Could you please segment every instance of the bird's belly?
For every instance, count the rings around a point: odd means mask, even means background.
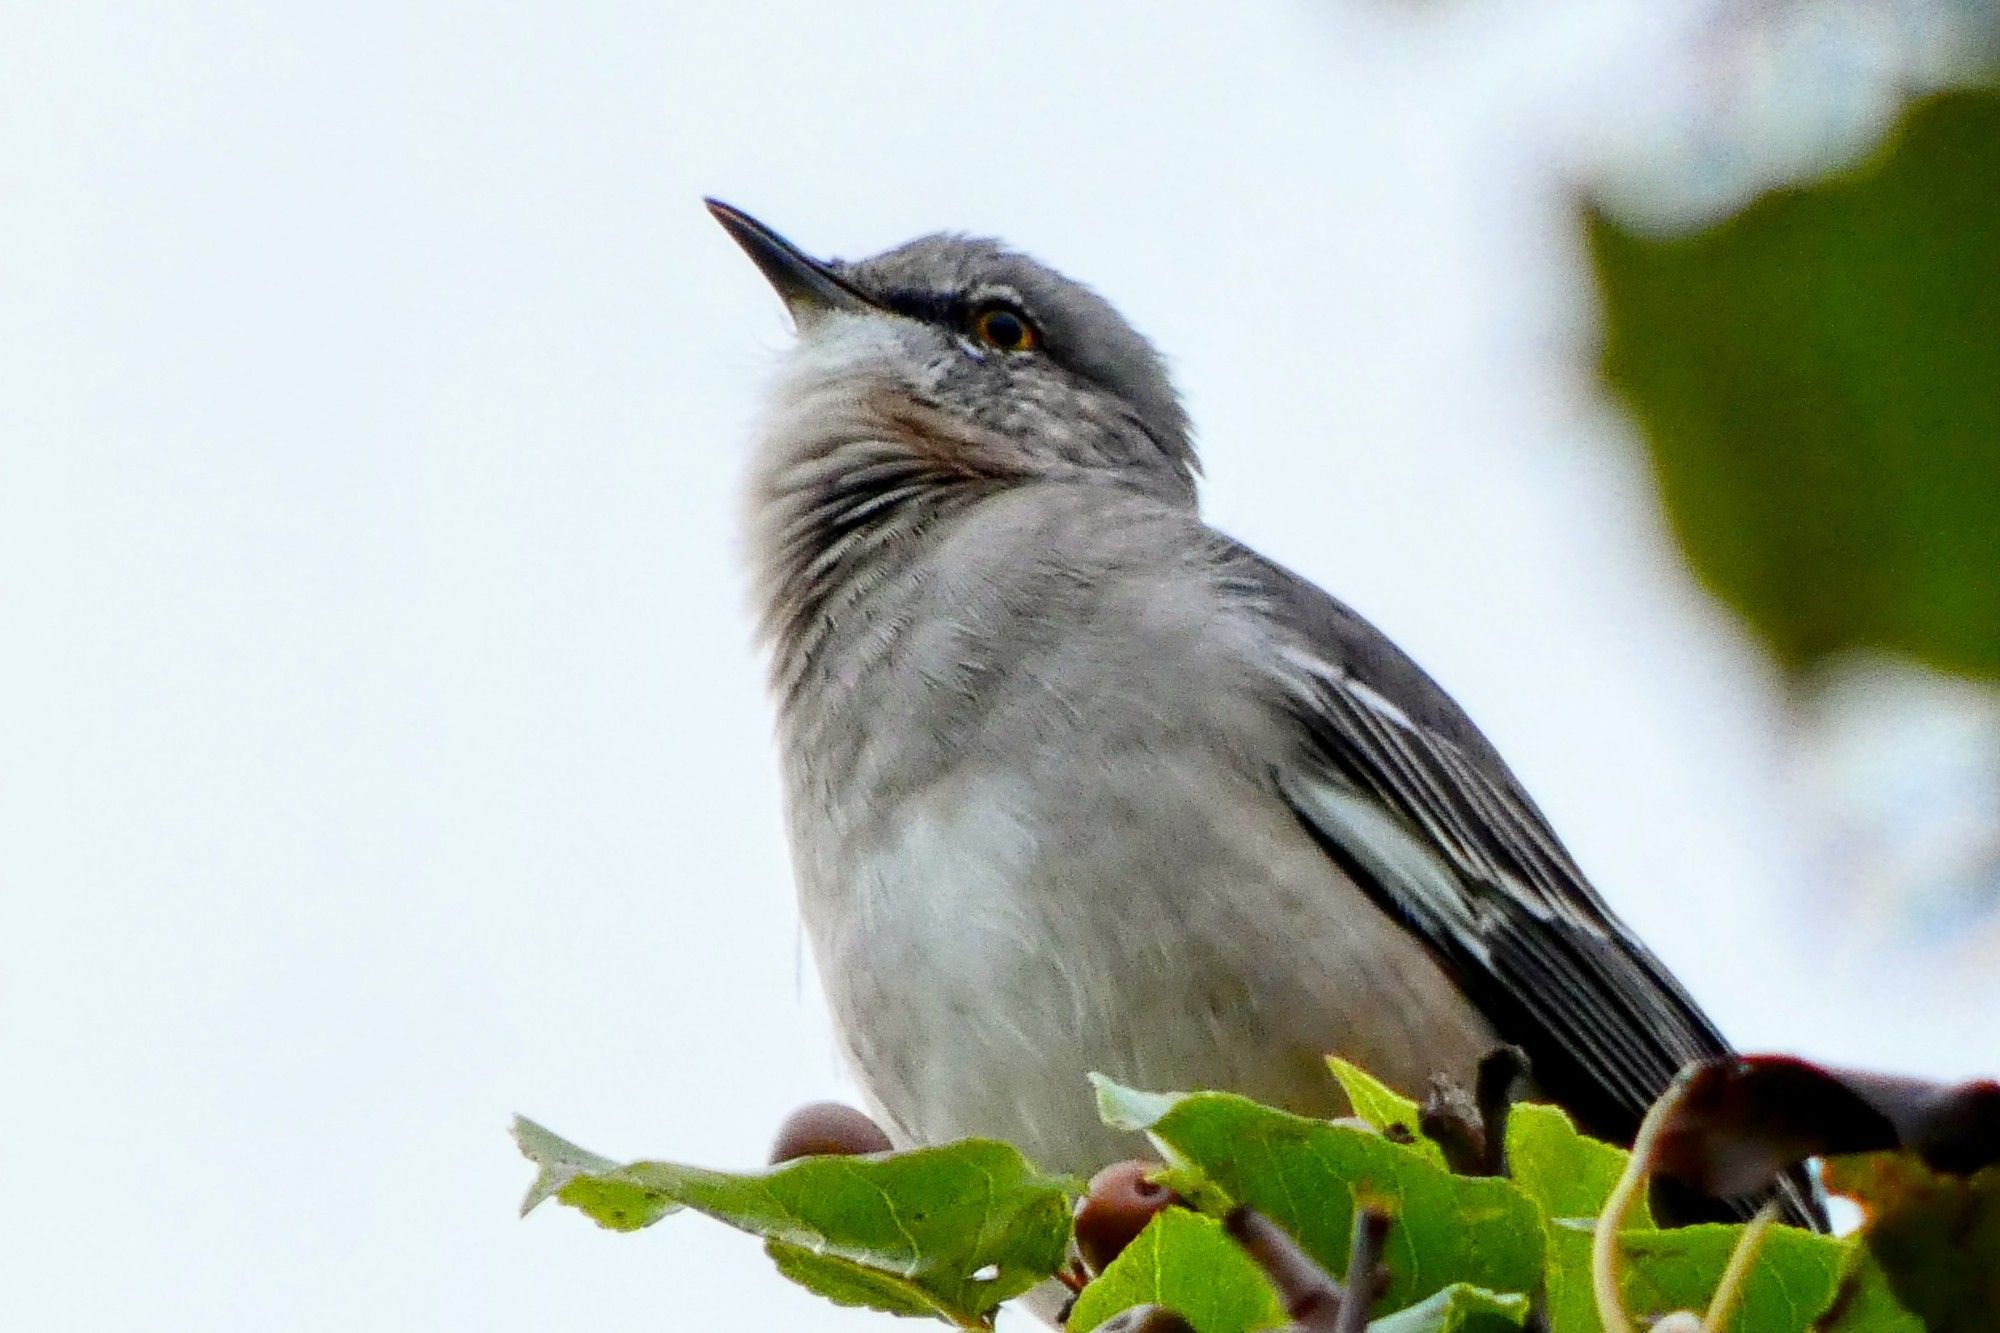
[[[1340,1052],[1409,1092],[1440,1070],[1463,1078],[1495,1040],[1423,949],[1353,887],[1274,796],[1246,781],[1234,786],[1162,769],[1150,781],[1078,786],[995,776],[957,780],[905,801],[865,842],[819,862],[819,883],[806,883],[807,920],[849,1057],[870,1098],[900,1143],[933,1143],[971,1135],[1009,1139],[1047,1168],[1082,1171],[1134,1153],[1138,1143],[1099,1124],[1087,1072],[1148,1089],[1221,1088],[1306,1113],[1333,1114],[1341,1105],[1322,1055]]]

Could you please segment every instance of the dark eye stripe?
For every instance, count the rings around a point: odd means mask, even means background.
[[[913,319],[934,324],[960,334],[977,333],[972,327],[977,314],[998,305],[1004,305],[1026,326],[1033,350],[1047,352],[1040,325],[1013,301],[984,296],[975,303],[965,293],[912,288],[893,288],[872,291],[871,298],[886,309]],[[1056,354],[1055,359],[1062,363],[1063,358]]]
[[[886,308],[914,319],[954,327],[962,325],[969,312],[969,304],[961,294],[914,289],[896,289],[876,293],[876,299]]]

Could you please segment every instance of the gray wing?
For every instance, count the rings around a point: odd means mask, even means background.
[[[1598,1136],[1629,1143],[1647,1109],[1688,1062],[1728,1053],[1729,1045],[1670,973],[1610,912],[1496,751],[1445,692],[1373,626],[1316,587],[1234,543],[1225,559],[1225,578],[1270,609],[1294,645],[1287,670],[1306,737],[1305,762],[1278,779],[1284,796],[1320,845],[1393,917],[1425,940],[1505,1038],[1526,1050],[1542,1089]],[[1811,1178],[1800,1172],[1780,1190],[1789,1221],[1825,1227]],[[1745,1215],[1757,1200],[1716,1205],[1716,1216]],[[1687,1199],[1683,1210],[1702,1211],[1701,1201]]]

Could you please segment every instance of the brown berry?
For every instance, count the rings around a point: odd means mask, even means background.
[[[887,1136],[873,1120],[859,1110],[837,1102],[814,1102],[799,1108],[785,1118],[772,1147],[769,1160],[774,1165],[809,1156],[856,1155],[889,1151],[892,1146]]]
[[[1169,1205],[1183,1202],[1171,1190],[1148,1179],[1148,1175],[1161,1169],[1160,1164],[1138,1159],[1107,1166],[1090,1179],[1087,1192],[1075,1208],[1074,1233],[1077,1252],[1091,1275],[1100,1274],[1148,1224],[1154,1216]]]

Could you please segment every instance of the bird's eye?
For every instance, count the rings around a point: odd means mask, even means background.
[[[974,313],[971,323],[974,334],[987,345],[1003,352],[1015,353],[1033,350],[1037,343],[1037,335],[1033,326],[1020,311],[1008,305],[995,303],[983,306]]]

